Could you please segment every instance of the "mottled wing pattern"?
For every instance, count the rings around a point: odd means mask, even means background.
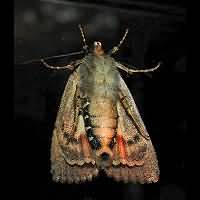
[[[79,115],[80,104],[79,93],[79,86],[78,88],[79,79],[78,75],[76,71],[71,74],[67,83],[61,100],[60,107],[58,112],[52,139],[51,152],[51,172],[53,176],[53,180],[59,182],[77,183],[88,180],[92,180],[92,178],[98,174],[98,170],[95,167],[95,162],[92,156],[92,152],[86,136],[85,130],[85,126],[84,121],[82,115]]]
[[[114,144],[113,151],[114,157],[112,167],[106,169],[107,175],[119,181],[139,183],[146,183],[157,182],[159,177],[159,169],[155,151],[151,141],[144,124],[138,111],[137,107],[133,98],[124,81],[120,75],[119,97],[119,101],[117,102],[118,118],[118,125],[115,146]]]

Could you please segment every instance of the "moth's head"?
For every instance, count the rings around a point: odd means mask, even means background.
[[[105,54],[104,53],[104,51],[102,47],[102,43],[98,41],[94,41],[93,46],[93,53],[98,56]]]
[[[103,51],[101,42],[98,41],[94,41],[92,49],[92,53],[95,55],[100,56],[104,54],[104,49]],[[119,48],[125,39],[128,32],[128,29],[126,29],[126,31],[123,37],[120,41],[118,45],[114,47],[113,48],[110,52],[109,54],[114,54],[117,50],[118,52]],[[86,41],[82,26],[79,23],[79,27],[83,41],[84,45],[83,47],[86,51],[87,53],[88,51],[88,44],[87,46]]]

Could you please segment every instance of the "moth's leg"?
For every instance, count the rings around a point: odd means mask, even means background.
[[[128,68],[120,63],[116,62],[116,67],[125,71],[129,74],[137,73],[140,72],[144,73],[148,72],[152,72],[159,68],[159,67],[161,63],[159,62],[157,66],[152,68],[146,69],[132,69]],[[134,68],[136,67],[131,67],[131,66],[129,67]]]
[[[41,59],[41,61],[44,65],[46,67],[52,69],[56,69],[57,70],[62,69],[66,69],[73,70],[79,65],[82,63],[82,60],[78,60],[74,62],[72,62],[72,63],[65,66],[60,67],[62,66],[54,66],[50,65],[45,61],[43,60],[45,59]]]

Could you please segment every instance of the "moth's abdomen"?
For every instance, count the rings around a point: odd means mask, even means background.
[[[95,97],[91,98],[88,110],[90,118],[90,126],[93,134],[99,142],[99,146],[97,146],[96,151],[96,164],[103,168],[107,166],[112,164],[113,153],[112,152],[112,147],[113,139],[116,133],[117,121],[117,115],[116,102],[111,99],[100,97]],[[91,144],[92,143],[94,138],[91,136],[89,136],[89,140]]]

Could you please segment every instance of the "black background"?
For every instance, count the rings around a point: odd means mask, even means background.
[[[15,51],[14,86],[14,105],[15,127],[20,139],[18,144],[20,171],[19,175],[23,185],[19,192],[27,199],[34,197],[38,199],[81,199],[85,200],[108,199],[160,200],[171,199],[181,200],[186,199],[185,166],[184,160],[186,144],[185,140],[187,127],[186,118],[187,103],[186,98],[186,64],[187,60],[186,51],[186,10],[184,2],[166,0],[161,2],[156,0],[144,1],[119,1],[115,0],[101,1],[65,1],[53,3],[48,2],[19,0],[15,4]],[[129,76],[122,72],[122,75],[134,97],[150,135],[158,156],[161,174],[159,184],[139,185],[118,183],[105,177],[103,174],[92,182],[79,185],[57,184],[51,181],[50,166],[50,148],[52,132],[60,99],[69,75],[67,71],[57,71],[45,69],[42,65],[38,63],[24,65],[18,64],[27,60],[82,50],[82,43],[78,27],[79,23],[83,24],[88,44],[92,44],[95,39],[102,42],[107,51],[119,42],[126,28],[130,29],[128,36],[120,50],[115,56],[116,60],[127,63],[139,68],[148,68],[154,66],[158,61],[162,61],[161,67],[155,72],[146,75],[140,74]],[[60,60],[52,60],[51,64],[66,63],[77,58],[73,57]]]

